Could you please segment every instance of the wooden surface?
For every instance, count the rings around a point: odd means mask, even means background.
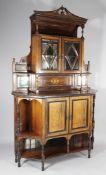
[[[69,98],[54,98],[50,99],[47,99],[46,101],[47,109],[45,117],[46,117],[46,125],[47,127],[46,132],[47,136],[54,136],[63,134],[67,134],[68,132],[68,122],[67,118],[69,114]]]
[[[66,117],[65,111],[66,107],[65,106],[65,102],[60,101],[60,102],[49,103],[49,132],[52,133],[50,132],[55,132],[60,131],[65,129],[65,115]]]
[[[74,103],[73,106],[73,115],[72,113],[73,119],[73,129],[78,128],[82,128],[87,126],[87,115],[88,111],[87,100],[85,99],[86,100],[82,99],[84,100],[80,99],[82,100],[77,100],[72,103]]]
[[[33,100],[32,103],[32,126],[33,130],[35,133],[35,135],[40,136],[42,136],[43,130],[42,132],[43,125],[42,112],[43,112],[42,109],[42,100],[38,99],[40,100],[36,99],[38,100]]]
[[[70,123],[70,132],[74,132],[87,129],[89,128],[89,123],[91,120],[92,113],[91,112],[91,105],[90,105],[92,101],[92,95],[91,97],[89,96],[82,96],[78,97],[74,97],[70,98],[70,114],[71,118]]]
[[[34,98],[39,99],[37,98],[43,99],[55,97],[67,97],[72,96],[70,97],[77,96],[84,96],[95,95],[96,93],[96,91],[92,89],[91,89],[87,91],[77,90],[73,89],[69,91],[54,91],[50,92],[52,91],[44,92],[38,92],[40,93],[33,92],[23,93],[17,92],[19,93],[15,92],[12,92],[12,96],[13,95],[17,97],[24,98],[29,98],[33,99]]]

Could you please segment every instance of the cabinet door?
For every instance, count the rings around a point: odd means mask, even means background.
[[[78,38],[74,39],[76,38],[69,39],[71,38],[63,38],[62,41],[62,72],[67,73],[72,72],[70,73],[77,72],[75,73],[80,72],[82,65],[82,41],[79,37],[79,40]]]
[[[61,60],[60,62],[61,54],[60,56],[61,52],[61,41],[60,37],[51,36],[45,35],[35,35],[34,37],[33,35],[32,42],[32,71],[38,73],[58,73],[60,70]]]
[[[79,97],[70,97],[70,125],[69,125],[70,127],[69,128],[70,132],[74,132],[86,130],[90,128],[92,124],[92,120],[91,105],[92,104],[91,101],[92,98],[89,96],[81,96]]]
[[[68,133],[68,120],[67,120],[69,113],[69,98],[54,98],[50,99],[47,99],[46,106],[46,136],[54,136]]]

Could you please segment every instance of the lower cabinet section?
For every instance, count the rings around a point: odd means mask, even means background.
[[[30,159],[33,158],[37,159],[37,158],[42,160],[42,170],[44,170],[44,160],[50,156],[54,156],[61,153],[69,153],[75,151],[84,150],[84,149],[88,150],[88,157],[90,157],[90,152],[93,147],[94,135],[94,95],[86,95],[80,96],[75,96],[52,98],[46,98],[44,99],[15,97],[15,161],[18,162],[18,166],[21,166],[20,162],[21,158],[26,158]]]
[[[91,126],[92,120],[92,111],[93,97],[91,96],[78,96],[76,97],[57,98],[55,98],[46,100],[47,109],[45,117],[46,123],[46,136],[53,136],[65,134],[69,134],[73,133],[80,132],[88,130],[93,126]]]

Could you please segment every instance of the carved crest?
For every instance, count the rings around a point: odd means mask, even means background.
[[[69,36],[76,37],[77,28],[80,26],[82,27],[80,28],[84,28],[84,26],[87,21],[87,19],[77,16],[72,13],[65,8],[65,7],[62,6],[56,10],[52,11],[34,11],[34,14],[30,17],[31,21],[32,34],[38,33],[47,34]]]

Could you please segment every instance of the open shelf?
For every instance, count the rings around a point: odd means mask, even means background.
[[[47,158],[63,154],[66,154],[67,152],[67,142],[65,138],[57,138],[49,140],[48,140],[45,146],[44,147],[44,152],[45,158]],[[81,134],[80,137],[77,135],[73,136],[71,140],[70,138],[69,147],[69,153],[79,151],[86,150],[88,149],[88,145],[87,136],[86,134]],[[31,149],[31,139],[29,139],[29,147],[27,148],[24,147],[23,152],[22,150],[21,156],[22,158],[35,159],[41,159],[41,147],[40,143],[35,141],[35,146],[34,148],[33,145]]]
[[[67,153],[67,149],[66,146],[60,146],[62,147],[54,146],[46,146],[45,149],[45,159],[55,157],[53,156],[63,155],[61,154],[66,154]],[[25,151],[22,153],[22,158],[31,159],[41,159],[41,149],[39,148],[35,150],[34,149]],[[89,148],[87,147],[83,147],[79,148],[75,148],[71,149],[71,147],[69,153],[77,152],[86,150]]]
[[[39,136],[36,135],[35,132],[23,132],[19,134],[18,139],[18,140],[23,139],[28,139],[26,138],[35,139],[39,139]]]

